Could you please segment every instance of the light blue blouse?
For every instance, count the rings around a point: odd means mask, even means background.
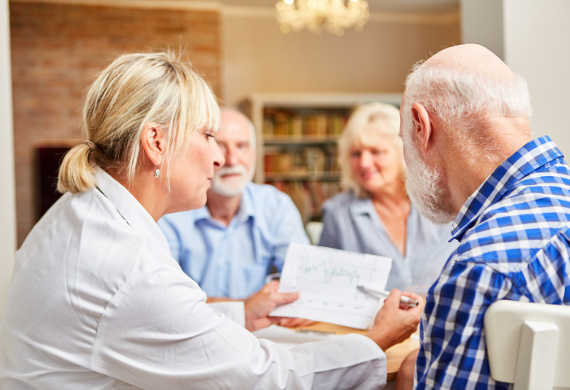
[[[376,211],[370,198],[358,198],[353,191],[346,191],[335,196],[323,203],[323,231],[318,245],[356,252],[385,256],[392,259],[392,266],[386,287],[387,291],[394,288],[410,290],[410,286],[430,286],[435,280],[449,256],[458,245],[454,242],[448,242],[451,235],[451,224],[445,225],[436,225],[422,216],[412,204],[407,223],[406,252],[404,257],[389,237]]]

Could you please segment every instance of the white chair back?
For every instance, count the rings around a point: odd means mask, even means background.
[[[310,240],[312,245],[318,245],[323,228],[323,222],[311,221],[304,225],[308,236]]]
[[[514,383],[514,390],[529,390],[570,389],[570,306],[543,304],[502,300],[494,303],[490,306],[485,315],[484,322],[487,347],[492,379],[503,382]]]

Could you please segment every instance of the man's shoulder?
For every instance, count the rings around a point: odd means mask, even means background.
[[[488,206],[475,223],[460,240],[458,253],[460,257],[468,259],[484,258],[485,262],[512,263],[529,259],[556,236],[567,230],[570,223],[570,187],[555,180],[549,183],[543,181],[529,175],[518,185],[512,188],[503,198]]]
[[[508,186],[501,197],[492,201],[484,211],[476,226],[483,227],[492,219],[498,227],[514,225],[530,225],[534,223],[556,223],[570,220],[570,171],[565,164],[555,164],[555,165],[531,172]]]

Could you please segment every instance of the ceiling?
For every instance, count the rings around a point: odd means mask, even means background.
[[[268,10],[273,10],[278,0],[34,0],[32,1],[43,3],[75,3],[79,4],[146,5],[155,5],[159,3],[167,8],[184,6],[197,7],[200,9],[217,9],[221,6],[226,9],[247,8],[261,10],[264,12]],[[369,5],[370,13],[418,13],[422,14],[431,13],[438,14],[451,12],[455,14],[459,9],[460,0],[366,0]],[[29,2],[32,0],[10,0],[10,2]]]
[[[371,13],[378,12],[437,12],[457,10],[459,6],[459,0],[367,0]],[[263,8],[274,7],[278,0],[218,0],[218,2],[228,7],[256,7]]]

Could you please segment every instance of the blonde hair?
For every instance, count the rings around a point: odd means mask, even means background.
[[[354,179],[351,167],[350,160],[351,148],[356,145],[371,146],[376,146],[377,140],[377,135],[382,135],[389,139],[396,147],[400,154],[400,162],[404,174],[405,166],[403,156],[403,145],[399,133],[400,120],[399,111],[395,106],[389,104],[377,102],[373,102],[359,106],[354,111],[350,117],[338,141],[338,157],[341,174],[341,187],[346,190],[353,190],[357,196],[363,196],[365,195],[363,190]]]
[[[214,131],[218,129],[220,115],[217,101],[210,87],[191,65],[170,52],[157,53],[139,53],[122,55],[101,72],[87,93],[83,109],[82,128],[88,138],[86,142],[75,146],[66,154],[60,167],[57,188],[58,192],[84,192],[95,186],[94,167],[98,166],[104,170],[113,172],[131,182],[136,174],[141,154],[141,132],[147,122],[155,122],[165,130],[167,142],[163,163],[168,167],[168,162],[184,153],[195,130],[207,126]],[[165,172],[167,180],[170,172]]]

